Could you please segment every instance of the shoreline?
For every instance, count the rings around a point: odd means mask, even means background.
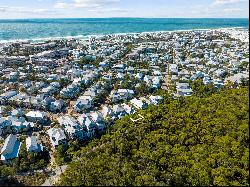
[[[186,29],[174,30],[156,31],[147,31],[137,32],[123,33],[119,33],[101,34],[93,34],[85,35],[67,36],[62,36],[48,37],[42,38],[24,39],[16,39],[4,40],[0,40],[0,44],[7,44],[21,42],[28,42],[35,43],[47,41],[51,41],[67,39],[72,39],[87,40],[92,37],[96,37],[97,38],[110,35],[113,36],[127,35],[144,34],[150,34],[157,33],[155,34],[166,33],[182,32],[197,31],[209,31],[223,30],[240,29],[249,30],[249,27],[221,27],[219,28],[215,28],[197,29]]]

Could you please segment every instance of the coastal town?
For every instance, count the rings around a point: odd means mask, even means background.
[[[1,163],[8,165],[15,159],[19,157],[20,150],[22,146],[29,152],[41,153],[46,151],[49,155],[48,163],[41,166],[46,167],[53,162],[59,148],[63,146],[68,146],[70,141],[76,141],[81,145],[105,133],[105,130],[117,120],[145,109],[151,105],[159,105],[163,100],[162,91],[167,92],[175,98],[192,96],[193,92],[191,82],[199,79],[206,85],[213,85],[217,90],[230,83],[236,86],[249,79],[249,29],[230,28],[226,29],[161,32],[92,36],[86,39],[60,39],[36,42],[30,41],[23,41],[0,44],[0,145]],[[141,119],[131,119],[131,123]]]

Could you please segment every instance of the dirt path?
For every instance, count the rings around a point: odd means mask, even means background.
[[[40,186],[53,186],[54,183],[57,182],[60,177],[60,175],[64,172],[65,172],[66,169],[68,165],[65,165],[61,166],[57,166],[51,174],[50,177]]]
[[[60,179],[60,175],[65,172],[66,168],[67,170],[68,165],[64,165],[62,166],[56,166],[56,168],[52,168],[52,171],[49,178],[40,186],[52,186]],[[102,144],[102,145],[95,147],[86,152],[85,155],[86,155],[96,150],[97,149],[101,148],[106,144]],[[77,161],[81,158],[77,157],[79,158],[74,159],[73,162],[76,161]],[[53,158],[54,159],[53,155],[51,158],[51,159]],[[52,163],[54,163],[53,161]]]

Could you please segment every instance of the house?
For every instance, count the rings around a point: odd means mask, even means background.
[[[119,72],[118,74],[117,72],[116,78],[121,81],[125,79],[125,74]]]
[[[130,103],[135,107],[138,109],[146,109],[148,105],[144,100],[135,98],[131,100]]]
[[[103,132],[105,130],[106,126],[104,122],[100,122],[96,123],[98,131],[101,132]]]
[[[96,135],[96,131],[98,128],[97,124],[94,122],[89,114],[83,114],[79,116],[78,119],[79,122],[83,129],[84,127],[87,131],[87,136],[90,138],[94,137]]]
[[[12,121],[7,118],[3,117],[0,117],[0,136],[6,134],[6,133],[10,133],[11,131],[11,127]]]
[[[11,115],[14,116],[20,117],[24,115],[24,111],[21,109],[15,109],[11,111]]]
[[[50,128],[47,132],[50,138],[51,144],[52,144],[54,148],[56,148],[60,145],[65,145],[67,144],[67,140],[65,135],[62,129],[60,128]]]
[[[223,69],[219,69],[214,72],[217,77],[224,77],[225,76],[227,72]]]
[[[106,126],[104,122],[104,119],[101,113],[97,111],[93,112],[90,112],[90,116],[91,116],[93,122],[96,123],[97,127],[97,130],[100,132],[104,130]]]
[[[48,114],[46,112],[36,111],[30,111],[24,116],[26,116],[29,122],[34,122],[42,124],[46,123],[48,120]]]
[[[226,78],[224,82],[229,82],[229,81],[233,83],[241,84],[242,80],[243,78],[244,80],[244,78],[249,80],[249,75],[247,74],[241,73],[237,73],[239,74],[236,74],[232,76]]]
[[[10,116],[7,118],[12,121],[11,122],[12,124],[11,123],[12,132],[19,133],[23,131],[28,131],[30,128],[31,127],[29,123],[25,123],[26,121],[24,117],[20,117]]]
[[[230,61],[229,64],[231,67],[238,68],[241,64],[241,62],[239,61]]]
[[[72,98],[76,96],[80,91],[80,86],[78,84],[74,83],[71,84],[65,88],[60,91],[60,93],[61,97],[66,98]]]
[[[65,105],[63,100],[57,100],[52,102],[51,102],[49,106],[49,110],[53,112],[60,112],[63,108]]]
[[[45,95],[44,93],[45,98],[41,99],[42,101],[41,102],[44,109],[49,109],[49,105],[52,104],[50,103],[56,100],[51,96],[45,96]]]
[[[117,72],[124,73],[125,71],[125,64],[117,64],[113,66],[112,69]]]
[[[58,88],[50,85],[49,86],[42,88],[43,89],[39,92],[47,96],[55,94],[57,91],[58,93]]]
[[[83,129],[75,118],[72,117],[67,115],[68,116],[63,116],[58,118],[58,121],[61,126],[62,127],[63,127],[66,133],[70,138],[75,139],[79,139],[81,140],[85,138],[86,137],[85,133]]]
[[[19,152],[21,144],[21,142],[17,140],[17,135],[10,134],[5,140],[4,144],[1,150],[1,160],[5,161],[11,159],[18,157]]]
[[[91,118],[92,118],[92,121],[96,123],[98,122],[102,122],[104,120],[102,114],[101,113],[97,111],[94,111],[89,113]]]
[[[189,76],[190,74],[187,69],[182,69],[182,70],[178,72],[178,76],[180,77],[185,76]]]
[[[216,89],[217,88],[222,88],[220,87],[224,86],[224,81],[223,81],[220,79],[213,79],[212,81]]]
[[[104,68],[109,66],[109,62],[110,61],[106,60],[101,62],[100,61],[99,66]]]
[[[17,72],[11,72],[9,75],[9,79],[13,81],[16,81],[18,79],[19,73]]]
[[[206,85],[212,83],[212,79],[210,77],[206,76],[203,78],[203,83]]]
[[[89,98],[89,100],[91,96],[91,100],[92,99],[95,98],[97,95],[97,89],[93,88],[89,88],[91,89],[86,90],[83,95],[84,96],[90,96],[90,97],[82,97],[83,99],[87,98],[85,99]]]
[[[123,103],[121,106],[124,108],[125,112],[129,115],[133,114],[137,111],[136,110],[133,106]]]
[[[156,88],[157,89],[161,87],[161,78],[157,76],[158,77],[154,77],[153,76],[152,81],[153,88]]]
[[[138,79],[143,80],[144,74],[139,72],[140,73],[137,73],[135,77]]]
[[[115,90],[111,91],[110,98],[111,102],[114,103],[124,100],[124,101],[130,99],[134,96],[135,93],[134,90],[124,89],[117,89],[119,90]]]
[[[36,136],[33,136],[26,138],[26,146],[27,152],[39,152],[43,151],[43,147],[41,143],[40,145],[37,141],[37,137]]]
[[[126,68],[127,73],[132,74],[134,73],[135,69],[134,67],[130,66]]]
[[[100,111],[104,118],[111,117],[113,116],[113,112],[111,107],[105,105],[105,107],[104,105]]]
[[[6,112],[6,106],[0,106],[0,115],[7,113]]]
[[[161,72],[158,70],[154,70],[153,73],[154,76],[162,76]]]
[[[169,70],[172,74],[176,74],[177,76],[178,72],[178,68],[177,64],[170,64],[169,66]]]
[[[54,81],[60,79],[58,75],[56,74],[49,74],[47,80],[50,81]],[[52,86],[52,85],[51,84],[51,86]]]
[[[17,91],[10,91],[6,92],[0,95],[0,100],[7,100],[16,95],[17,95]]]
[[[155,96],[151,95],[149,98],[151,104],[157,105],[163,101],[163,97],[159,96]]]
[[[176,87],[177,93],[179,96],[191,96],[193,92],[188,83],[176,83]]]
[[[192,75],[190,79],[194,81],[195,80],[200,79],[198,78],[202,78],[206,75],[204,73],[200,71],[196,71],[196,72],[193,76]]]
[[[146,85],[150,85],[152,82],[152,80],[150,76],[149,75],[145,75],[143,79],[143,81],[144,81],[148,84]]]
[[[83,112],[81,111],[86,110],[92,108],[93,104],[93,97],[89,95],[90,96],[85,95],[80,97],[79,97],[75,104],[74,109],[77,112]]]
[[[127,114],[124,108],[120,105],[114,105],[112,109],[112,110],[114,114],[115,115],[111,118],[113,119],[117,119],[118,118],[119,119],[124,116],[127,115]]]

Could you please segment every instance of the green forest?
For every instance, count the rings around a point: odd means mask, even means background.
[[[206,186],[210,185],[223,186],[227,185],[240,186],[244,186],[249,185],[249,129],[248,125],[249,119],[249,91],[248,87],[233,88],[224,88],[219,91],[207,88],[207,94],[202,94],[204,90],[199,88],[192,97],[175,99],[165,94],[164,99],[164,103],[159,106],[152,106],[145,110],[140,111],[131,116],[127,116],[115,122],[108,132],[99,139],[95,140],[74,155],[78,159],[70,164],[65,173],[62,175],[58,185],[110,185],[127,186],[132,185],[139,186],[143,185],[148,186],[188,185],[197,186]],[[145,117],[139,122],[132,122],[130,118],[136,119],[139,118],[138,113]],[[193,85],[194,90],[197,85]]]

